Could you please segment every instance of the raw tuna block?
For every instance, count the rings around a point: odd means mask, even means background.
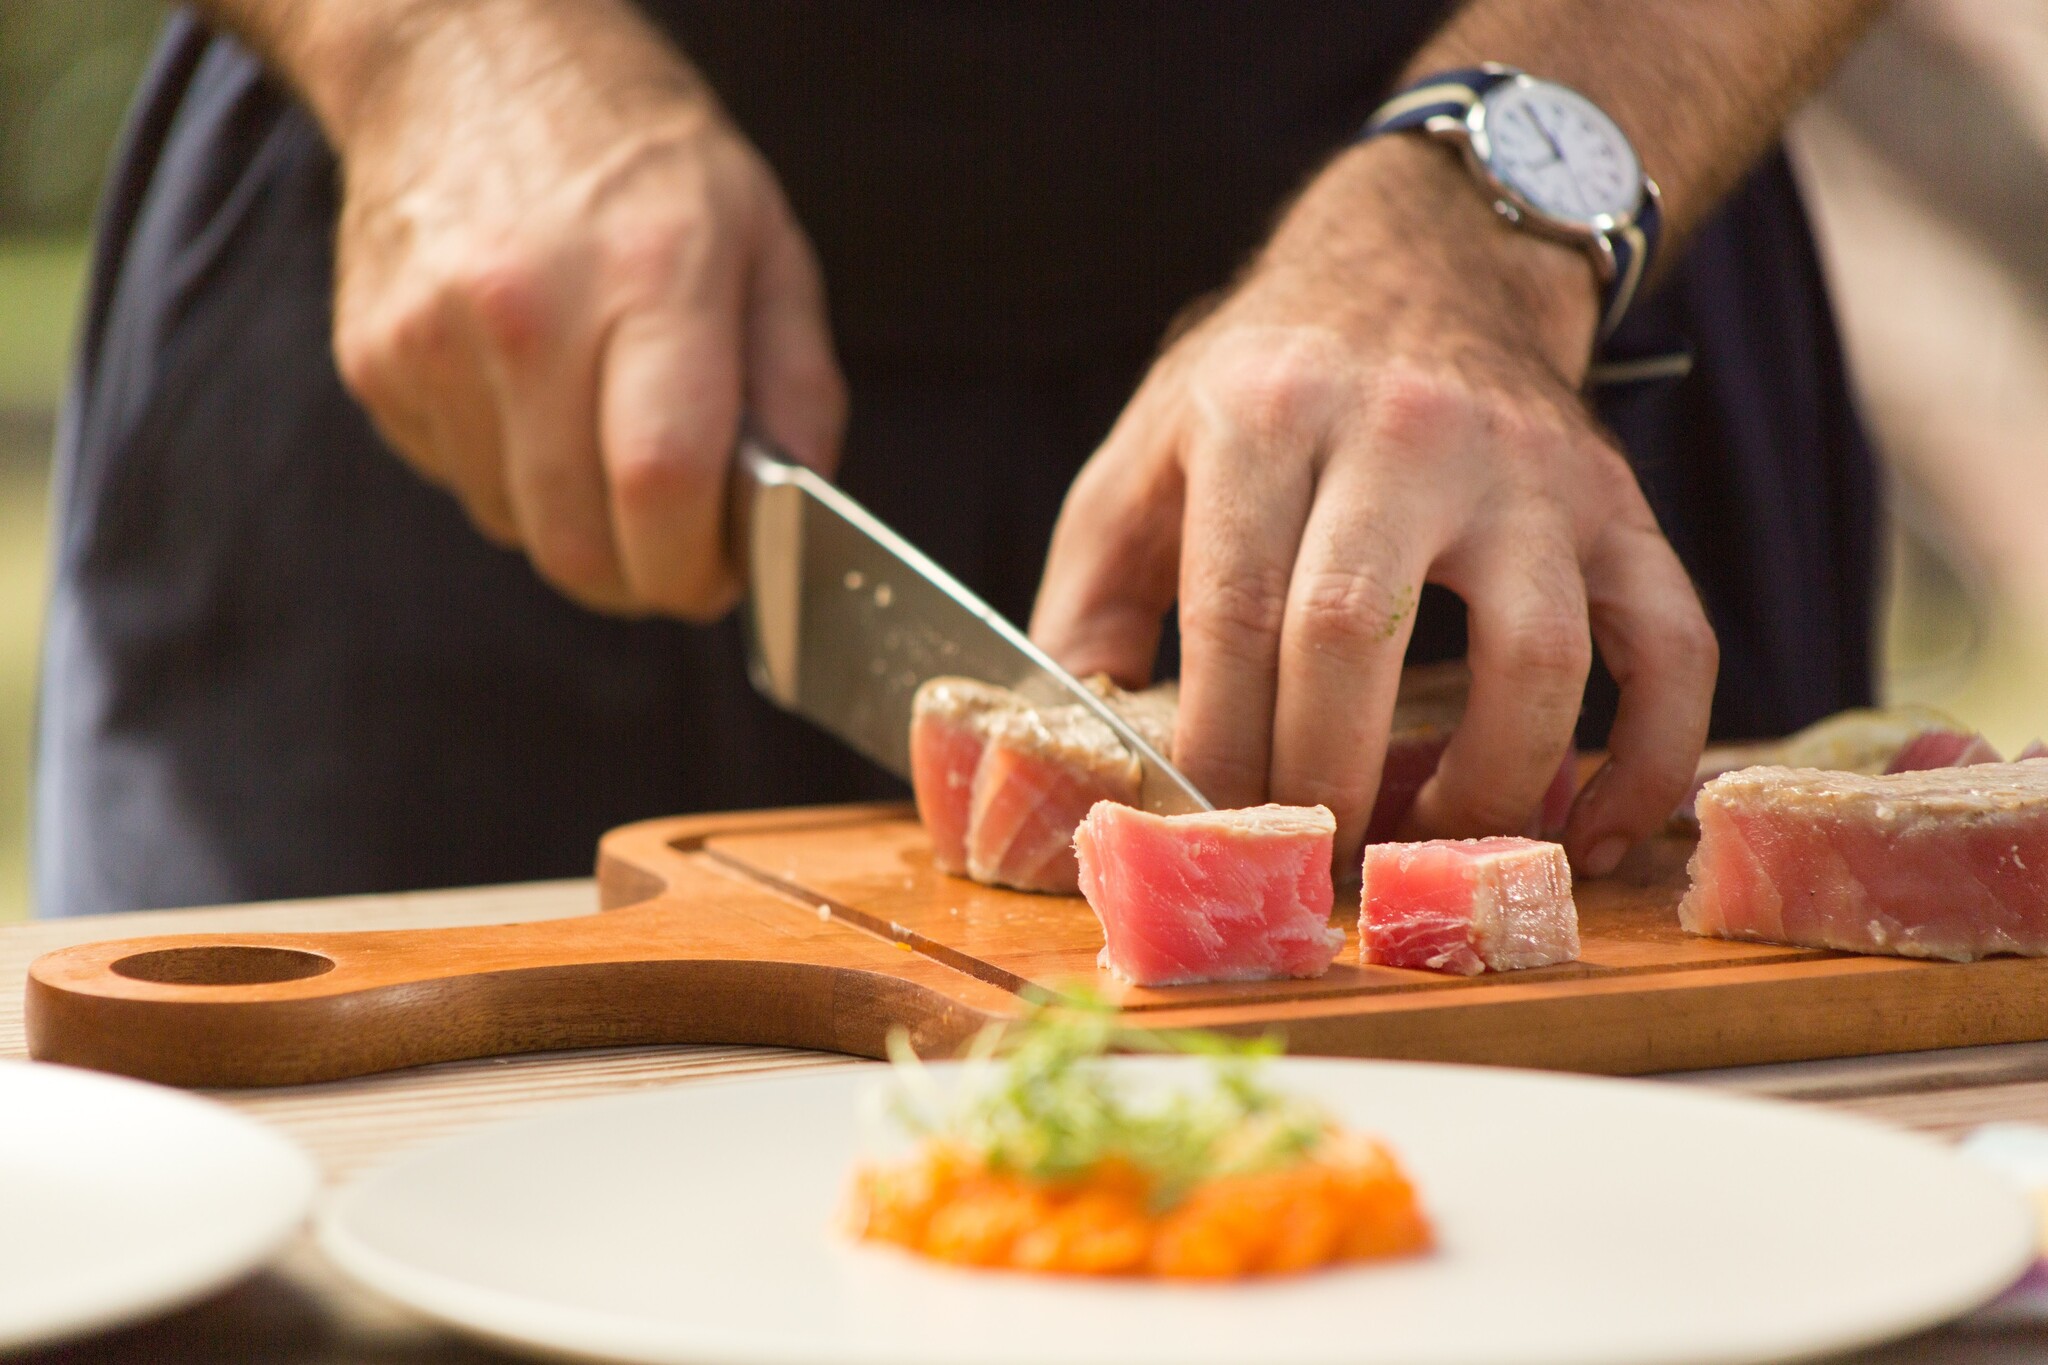
[[[976,881],[1026,890],[1071,893],[1079,888],[1073,843],[1075,828],[1098,801],[1132,803],[1138,799],[1142,776],[1140,765],[1102,722],[1077,705],[1002,712],[988,718],[985,746],[973,779],[966,845],[966,871]]]
[[[910,747],[914,791],[919,816],[931,839],[935,864],[947,872],[960,873],[967,871],[966,847],[974,776],[986,744],[988,722],[993,715],[1022,709],[1023,702],[1008,690],[961,678],[938,678],[923,684],[914,700]]]
[[[1972,766],[2002,761],[1999,753],[1983,736],[1974,732],[1957,730],[1934,730],[1920,734],[1901,747],[1883,770],[1888,775],[1911,771]]]
[[[1678,909],[1682,926],[1693,933],[1859,952],[1966,961],[1994,954],[2048,955],[2048,764],[2030,761],[1912,771],[1882,776],[1761,766],[1727,774],[1707,785],[1698,801],[1702,837],[1689,866],[1691,886]]]
[[[1331,873],[1335,818],[1327,808],[1272,806],[1167,817],[1104,801],[1092,808],[1073,834],[1081,888],[1106,934],[1099,964],[1126,981],[1143,986],[1321,976],[1343,944],[1343,933],[1328,924],[1334,897]]]
[[[1513,837],[1370,845],[1364,850],[1360,923],[1362,963],[1448,971],[1463,975],[1540,966],[1576,959],[1579,951],[1578,923],[1566,854],[1558,844]]]
[[[1961,755],[1967,744],[1951,745],[1935,737],[1968,734],[1959,723],[1938,710],[1914,703],[1882,708],[1860,708],[1835,713],[1783,739],[1710,747],[1700,759],[1692,792],[1672,817],[1681,826],[1697,830],[1695,800],[1706,784],[1722,774],[1754,766],[1767,765],[1877,774],[1927,767],[1950,766],[1948,759]],[[1988,746],[1971,761],[1996,761]],[[1934,752],[1944,756],[1941,762],[1928,762],[1917,756]],[[1921,747],[1929,739],[1940,747]]]

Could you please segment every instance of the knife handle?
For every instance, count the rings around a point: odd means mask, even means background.
[[[728,481],[728,501],[725,549],[728,560],[744,580],[748,575],[747,550],[755,500],[762,488],[788,481],[799,467],[765,432],[750,415],[743,416],[732,457]]]

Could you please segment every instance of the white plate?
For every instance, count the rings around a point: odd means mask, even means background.
[[[952,1270],[846,1240],[831,1227],[861,1140],[857,1097],[879,1074],[865,1069],[677,1088],[597,1101],[459,1138],[366,1175],[329,1202],[318,1221],[322,1245],[346,1270],[390,1296],[467,1331],[528,1348],[634,1361],[862,1365],[950,1362],[1147,1365],[1343,1362],[1516,1362],[1751,1362],[1843,1349],[1906,1333],[1967,1310],[2012,1281],[2032,1257],[2033,1220],[2013,1188],[1928,1140],[1822,1112],[1655,1085],[1493,1069],[1287,1059],[1276,1080],[1323,1100],[1346,1121],[1389,1138],[1418,1182],[1442,1243],[1430,1257],[1248,1285],[1188,1286],[1058,1279]]]
[[[223,1287],[262,1263],[302,1224],[317,1185],[317,1172],[302,1151],[270,1130],[216,1103],[163,1087],[69,1067],[0,1060],[0,1352],[80,1334],[171,1309]]]

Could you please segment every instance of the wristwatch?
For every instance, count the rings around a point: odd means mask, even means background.
[[[1600,338],[1605,340],[1628,310],[1657,243],[1661,223],[1659,192],[1623,131],[1601,108],[1575,90],[1507,66],[1492,63],[1433,75],[1395,94],[1371,116],[1360,139],[1410,129],[1458,146],[1499,214],[1515,225],[1587,251],[1602,289]]]

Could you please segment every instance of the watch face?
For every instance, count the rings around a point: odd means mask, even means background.
[[[1567,87],[1525,77],[1504,82],[1485,95],[1476,132],[1484,135],[1475,145],[1487,165],[1505,184],[1544,213],[1569,222],[1590,225],[1602,217],[1619,218],[1636,211],[1642,194],[1642,171],[1630,144],[1615,123],[1592,102]]]

